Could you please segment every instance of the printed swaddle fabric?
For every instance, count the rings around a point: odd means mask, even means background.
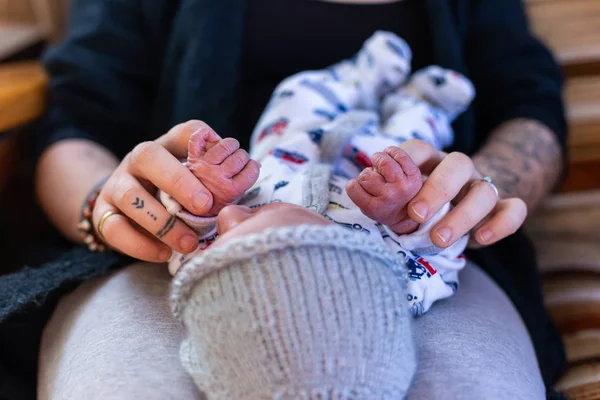
[[[430,229],[451,209],[448,203],[428,222],[420,226],[415,233],[400,235],[365,216],[346,194],[345,187],[349,179],[355,178],[363,169],[371,166],[370,158],[375,153],[413,138],[424,140],[440,150],[453,142],[452,121],[469,106],[474,96],[474,88],[469,80],[456,72],[433,66],[410,74],[411,51],[406,42],[392,33],[377,31],[354,57],[322,70],[301,72],[286,79],[279,84],[252,134],[250,156],[262,164],[259,179],[238,203],[255,208],[273,202],[287,202],[313,208],[337,224],[383,242],[404,262],[409,276],[407,305],[413,315],[418,316],[427,311],[435,301],[452,295],[458,288],[458,272],[467,263],[462,254],[469,239],[465,236],[447,249],[437,248],[430,239]],[[200,246],[196,252],[188,255],[174,254],[169,270],[174,273],[184,264],[208,247],[215,238],[215,218],[203,218],[191,215],[166,194],[161,193],[160,197],[166,207],[200,234]],[[328,165],[332,172],[326,175],[327,183],[320,186],[326,192],[327,205],[319,207],[307,202],[307,191],[314,190],[314,167]]]

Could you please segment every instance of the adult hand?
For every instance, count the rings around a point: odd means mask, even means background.
[[[456,206],[434,226],[431,232],[431,239],[435,245],[444,248],[449,246],[468,232],[472,232],[470,246],[475,247],[492,244],[514,233],[523,223],[527,214],[527,207],[520,198],[499,198],[491,185],[480,181],[483,177],[476,169],[472,159],[465,154],[456,152],[448,154],[437,150],[424,141],[413,139],[398,146],[408,153],[423,174],[428,176],[421,189],[408,206],[409,217],[420,224],[426,222],[446,203],[450,201]]]
[[[199,238],[190,228],[169,213],[155,197],[157,187],[174,198],[188,210],[197,215],[202,215],[212,208],[213,200],[210,191],[179,161],[187,156],[189,138],[195,132],[210,128],[202,121],[188,121],[173,128],[167,133],[154,141],[141,143],[125,156],[120,164],[104,185],[95,205],[93,215],[94,226],[96,230],[101,219],[109,210],[116,214],[105,219],[102,229],[101,236],[108,245],[132,257],[152,262],[165,262],[171,257],[171,248],[183,253],[189,253],[197,248]]]

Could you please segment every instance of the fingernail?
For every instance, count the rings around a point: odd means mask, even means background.
[[[159,261],[168,261],[171,255],[171,250],[167,248],[165,248],[159,251],[158,257]]]
[[[452,234],[451,230],[448,228],[440,228],[436,230],[437,237],[438,236],[442,242],[447,243],[450,241]]]
[[[179,240],[180,247],[184,250],[189,251],[187,250],[192,250],[197,246],[198,242],[197,238],[191,235],[185,235]]]
[[[428,207],[426,203],[422,201],[420,201],[415,203],[411,205],[412,210],[419,218],[424,219],[427,217],[428,209]]]
[[[209,201],[209,197],[206,193],[202,192],[197,192],[193,199],[193,204],[195,208],[196,211],[204,210],[207,205]]]
[[[491,239],[493,235],[492,231],[486,229],[479,232],[479,237],[481,242],[484,243],[488,243]]]

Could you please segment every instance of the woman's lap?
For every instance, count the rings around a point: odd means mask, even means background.
[[[469,263],[460,276],[459,290],[453,297],[435,304],[425,315],[414,320],[413,331],[418,363],[417,370],[407,400],[433,399],[495,399],[528,400],[545,399],[545,390],[532,343],[520,316],[504,292],[483,272],[475,265]]]
[[[172,318],[167,300],[170,279],[165,266],[139,263],[105,278],[87,282],[61,301],[44,334],[42,344],[38,393],[41,400],[82,398],[91,399],[201,399],[192,382],[179,363],[179,346],[183,333],[181,324]],[[456,295],[434,305],[428,313],[414,321],[414,337],[419,367],[407,399],[523,399],[532,400],[544,398],[544,388],[531,342],[520,317],[504,293],[477,267],[469,265],[461,275],[461,286]]]
[[[184,332],[182,325],[171,316],[168,300],[170,276],[165,265],[138,263],[104,278],[86,282],[74,292],[61,300],[43,335],[39,365],[38,396],[40,400],[51,399],[149,399],[202,399],[192,382],[179,363],[179,346]]]

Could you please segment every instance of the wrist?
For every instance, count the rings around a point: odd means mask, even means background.
[[[77,224],[77,230],[79,231],[81,240],[86,244],[91,251],[103,251],[106,249],[105,245],[99,236],[95,232],[93,217],[93,211],[99,196],[106,181],[109,179],[110,175],[109,175],[98,182],[87,195],[81,207],[79,221]]]
[[[486,143],[482,148],[473,158],[476,168],[483,174],[491,177],[499,190],[501,198],[520,198],[525,202],[530,210],[534,210],[539,203],[547,196],[557,181],[562,169],[562,157],[560,147],[555,136],[550,129],[536,121],[519,119],[506,122],[495,129]]]
[[[40,205],[54,226],[67,238],[75,242],[81,241],[77,225],[80,220],[81,206],[94,186],[102,179],[113,172],[118,165],[118,160],[98,144],[86,140],[76,139],[69,139],[52,144],[43,154],[36,167],[35,190]]]

